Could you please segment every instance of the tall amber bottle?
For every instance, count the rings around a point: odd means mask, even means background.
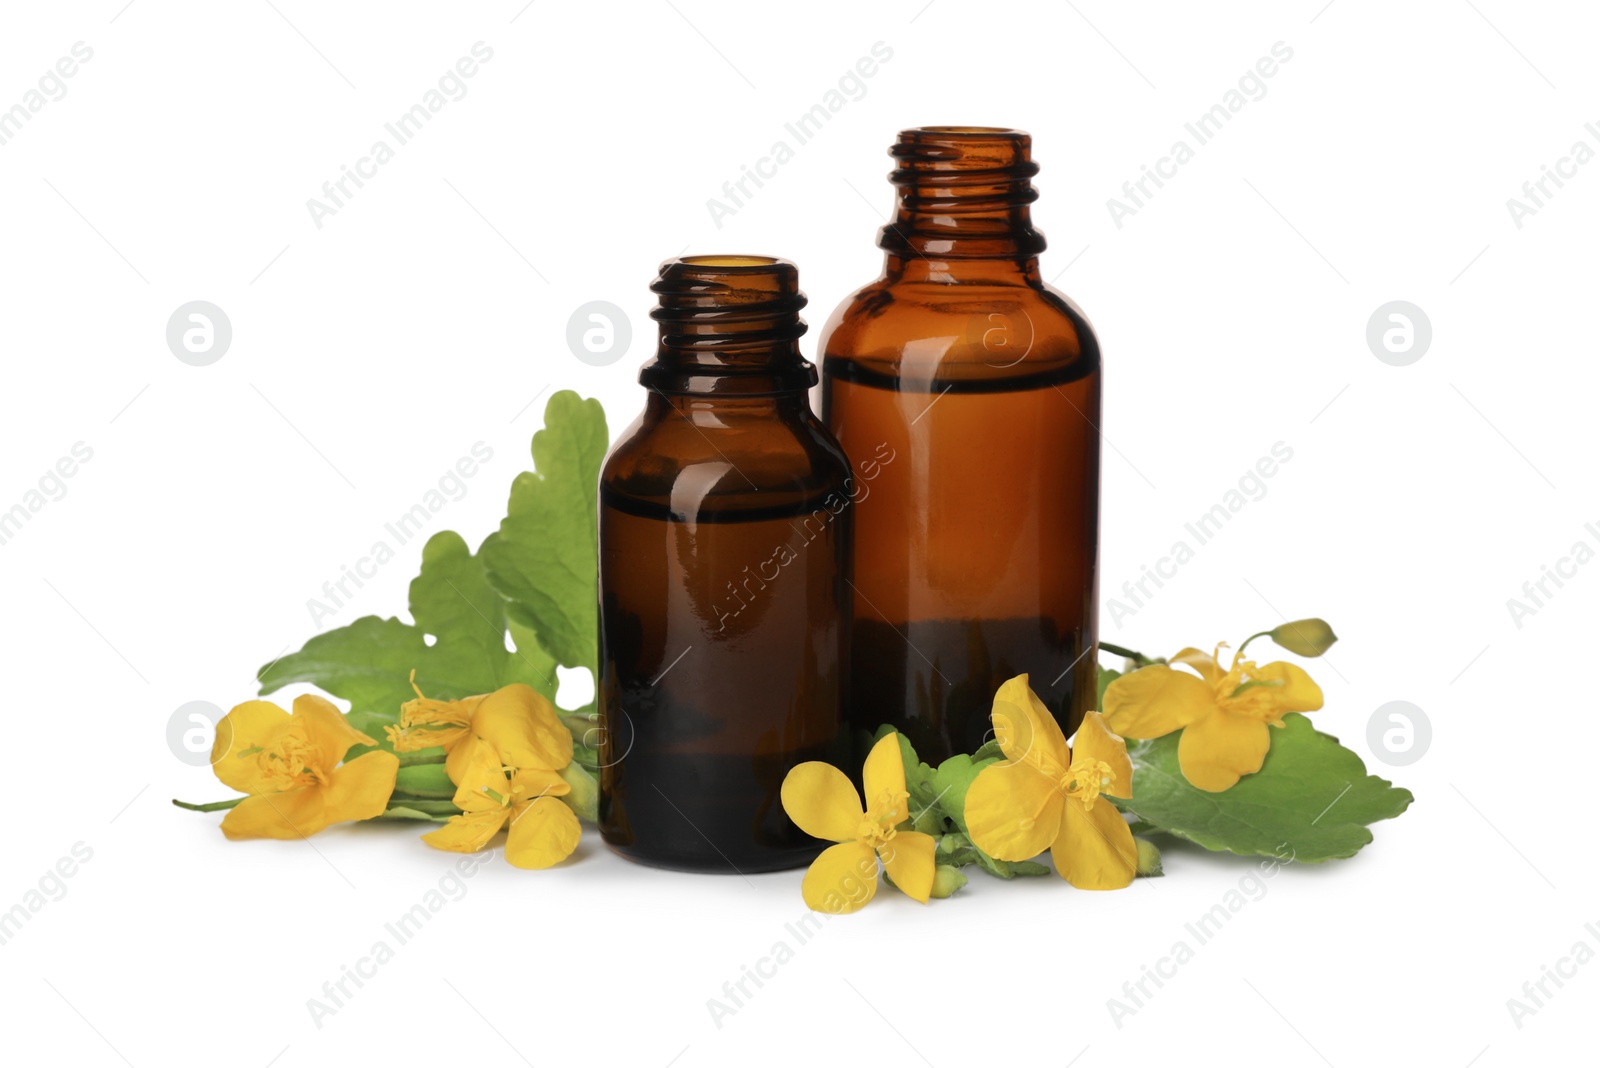
[[[878,234],[887,259],[882,277],[850,296],[834,313],[823,334],[823,415],[850,458],[858,462],[881,449],[894,456],[856,511],[849,718],[860,731],[894,722],[929,761],[977,748],[987,737],[992,696],[1002,681],[1023,672],[1069,734],[1095,702],[1101,359],[1095,335],[1078,307],[1041,280],[1038,257],[1046,242],[1030,223],[1030,205],[1036,198],[1030,136],[1018,130],[970,127],[927,127],[903,131],[890,152],[897,164],[889,179],[898,191],[895,219]]]
[[[817,369],[799,354],[804,299],[793,263],[762,257],[710,256],[667,260],[652,288],[659,297],[660,346],[639,377],[648,392],[645,412],[622,436],[605,461],[600,481],[601,837],[616,851],[647,864],[687,870],[748,872],[798,866],[815,856],[821,846],[790,823],[780,803],[780,785],[791,766],[810,759],[838,760],[843,741],[842,689],[848,649],[850,470],[845,455],[808,404]]]

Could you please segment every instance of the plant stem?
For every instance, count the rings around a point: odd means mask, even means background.
[[[461,810],[451,802],[431,799],[392,797],[385,809],[403,808],[424,812],[432,816],[451,816],[460,814]]]
[[[387,807],[397,807],[410,808],[427,812],[432,815],[456,815],[461,810],[450,802],[436,799],[412,798],[401,795],[392,797]],[[222,811],[231,809],[247,798],[240,797],[228,800],[206,803],[191,803],[175,799],[171,800],[175,806],[189,811],[202,812]]]
[[[1238,648],[1238,654],[1242,655],[1246,647],[1255,639],[1261,637],[1271,637],[1272,631],[1263,631],[1252,635],[1246,639]]]
[[[1145,666],[1154,662],[1143,654],[1105,641],[1098,642],[1100,650],[1122,656],[1133,661],[1139,666]]]
[[[184,802],[176,799],[172,799],[173,805],[186,810],[200,812],[211,812],[232,809],[246,798],[240,797],[228,800],[200,804]]]

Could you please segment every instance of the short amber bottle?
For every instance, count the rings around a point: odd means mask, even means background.
[[[793,263],[760,256],[703,256],[666,261],[652,288],[659,298],[660,346],[639,377],[649,392],[644,413],[620,438],[605,462],[600,481],[601,769],[600,828],[606,844],[633,860],[683,870],[751,872],[803,865],[821,848],[787,819],[780,801],[781,782],[794,764],[812,759],[838,760],[844,739],[842,689],[848,651],[850,469],[841,449],[808,404],[817,371],[799,352],[804,299]]]
[[[1095,703],[1101,357],[1094,333],[1076,305],[1041,280],[1038,257],[1046,242],[1031,224],[1029,206],[1036,198],[1030,137],[1022,131],[971,127],[928,127],[903,131],[890,152],[898,164],[889,178],[899,192],[895,219],[878,234],[887,259],[883,276],[852,295],[834,313],[823,333],[823,416],[853,461],[883,449],[896,457],[856,508],[850,718],[864,732],[889,721],[906,733],[927,761],[976,749],[987,737],[992,697],[1002,681],[1023,672],[1068,733]]]

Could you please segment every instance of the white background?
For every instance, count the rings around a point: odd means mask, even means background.
[[[6,1053],[78,1064],[607,1063],[639,1065],[785,1063],[1196,1063],[1508,1065],[1579,1060],[1600,966],[1586,966],[1518,1029],[1505,1005],[1598,922],[1590,788],[1597,736],[1592,669],[1600,566],[1584,566],[1518,627],[1505,604],[1600,522],[1593,467],[1595,245],[1600,165],[1585,166],[1518,228],[1505,204],[1600,121],[1593,10],[1490,0],[1239,4],[665,3],[311,4],[301,0],[6,5],[0,39],[0,108],[11,106],[81,40],[94,56],[0,151],[0,296],[6,376],[0,509],[16,504],[80,440],[94,455],[0,552],[8,826],[0,911],[17,903],[80,841],[93,855],[0,951]],[[804,916],[797,871],[742,879],[667,874],[624,864],[587,836],[576,864],[537,874],[494,862],[319,1029],[306,1007],[451,869],[410,824],[334,829],[308,843],[224,842],[217,819],[167,805],[229,792],[168,752],[166,721],[183,702],[248,699],[255,668],[313,633],[306,605],[480,440],[495,456],[434,521],[477,542],[495,526],[551,390],[602,398],[615,432],[643,405],[633,374],[650,352],[649,282],[659,261],[685,251],[778,253],[799,262],[814,324],[881,265],[873,235],[891,206],[886,150],[898,128],[925,123],[1015,125],[1034,133],[1045,273],[1088,311],[1106,350],[1104,594],[1137,577],[1280,440],[1294,458],[1164,589],[1103,636],[1159,655],[1322,614],[1343,640],[1312,672],[1328,695],[1314,719],[1418,797],[1356,860],[1282,872],[1120,1029],[1106,1005],[1254,869],[1249,861],[1172,847],[1165,877],[1097,896],[1050,878],[1004,885],[980,875],[957,898],[923,907],[887,891],[863,913],[831,921],[719,1029],[706,1007]],[[1145,207],[1116,227],[1106,205],[1281,40],[1294,57]],[[494,58],[320,230],[305,207],[480,40]],[[881,41],[894,55],[772,181],[718,228],[705,205]],[[591,368],[567,349],[568,316],[592,299],[626,308],[635,336],[620,363]],[[163,336],[174,308],[198,298],[225,309],[235,338],[213,366],[179,363]],[[1397,298],[1425,309],[1434,341],[1412,366],[1380,363],[1364,339],[1373,310]],[[1366,723],[1391,699],[1423,708],[1434,740],[1415,764],[1390,769],[1372,757]],[[410,544],[325,625],[402,611],[421,541]]]

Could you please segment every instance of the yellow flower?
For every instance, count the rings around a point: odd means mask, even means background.
[[[863,776],[868,802],[864,810],[858,792],[843,772],[825,762],[813,761],[800,764],[789,771],[780,789],[784,810],[800,829],[813,837],[838,843],[823,851],[810,867],[802,883],[802,896],[812,910],[838,914],[853,912],[865,905],[877,893],[879,860],[898,889],[924,904],[932,892],[936,866],[934,838],[925,833],[897,828],[910,818],[904,768],[897,734],[890,733],[876,743],[864,763]]]
[[[571,789],[556,770],[537,767],[510,768],[503,766],[494,749],[487,744],[470,747],[471,756],[462,769],[454,802],[464,813],[449,819],[443,827],[423,836],[424,841],[438,849],[467,853],[478,852],[510,820],[505,852],[508,860],[518,868],[545,869],[565,860],[575,850],[582,833],[576,814],[559,798]]]
[[[345,753],[355,745],[376,745],[373,739],[351,728],[337,708],[325,698],[304,694],[293,702],[293,716],[271,701],[248,701],[233,708],[218,726],[212,759],[215,774],[227,786],[250,795],[227,813],[221,827],[228,839],[268,838],[295,839],[310,836],[336,822],[368,819],[382,814],[394,789],[399,762],[394,754],[376,750],[341,765]]]
[[[480,743],[488,744],[504,766],[560,770],[572,761],[573,737],[559,719],[551,702],[525,684],[512,684],[488,694],[447,701],[426,698],[415,684],[413,671],[411,683],[418,697],[402,706],[399,726],[385,728],[396,753],[412,752],[438,746],[447,750],[446,771],[452,782],[461,783]]]
[[[1229,669],[1222,669],[1216,652],[1208,656],[1195,648],[1184,648],[1169,663],[1193,669],[1194,675],[1165,664],[1152,664],[1112,681],[1105,694],[1104,705],[1109,728],[1128,738],[1151,739],[1182,729],[1177,752],[1184,777],[1200,790],[1218,792],[1233,786],[1241,776],[1259,771],[1270,745],[1268,726],[1283,727],[1283,713],[1312,711],[1322,708],[1323,692],[1300,667],[1282,661],[1259,666],[1236,653]]]
[[[1006,861],[1024,861],[1050,849],[1058,874],[1080,889],[1120,889],[1132,883],[1137,867],[1137,847],[1128,825],[1116,807],[1101,795],[1129,797],[1133,771],[1122,740],[1109,732],[1099,713],[1087,713],[1070,748],[1057,722],[1029,686],[1026,673],[1003,683],[993,700],[992,719],[997,740],[1007,759],[982,769],[969,788],[965,802],[965,818],[972,843],[991,856]]]

